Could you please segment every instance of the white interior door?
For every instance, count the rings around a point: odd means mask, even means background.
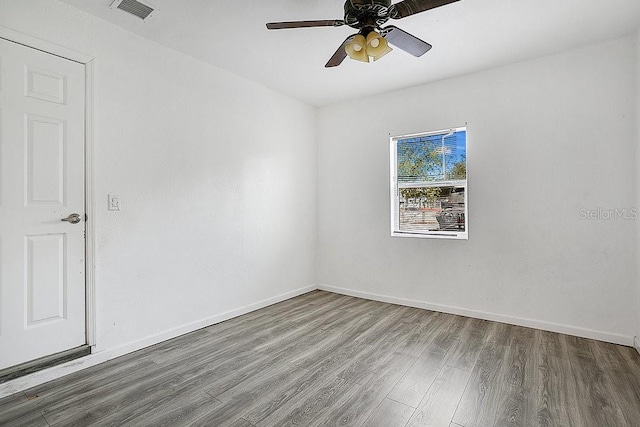
[[[14,43],[0,39],[0,370],[86,344],[85,327],[84,158],[84,128],[85,82],[84,65]],[[71,214],[78,214],[80,222],[61,221]]]

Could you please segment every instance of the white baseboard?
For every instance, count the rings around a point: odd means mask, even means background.
[[[635,337],[634,340],[634,346],[638,353],[640,354],[640,339],[639,337]]]
[[[56,379],[124,355],[197,330],[209,326],[231,319],[312,291],[317,289],[316,285],[311,285],[242,307],[230,311],[181,326],[173,329],[122,345],[112,349],[108,349],[40,371],[0,384],[0,399],[7,396]]]
[[[634,346],[634,338],[630,336],[621,335],[567,325],[558,324],[531,319],[521,318],[486,312],[466,309],[462,308],[431,303],[377,294],[320,284],[318,289],[345,295],[383,302],[441,312],[486,320],[538,329],[608,342],[628,346]],[[639,348],[636,342],[636,349]]]

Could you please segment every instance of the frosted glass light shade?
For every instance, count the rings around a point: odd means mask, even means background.
[[[388,53],[392,51],[387,42],[385,38],[378,33],[373,31],[367,35],[366,40],[366,47],[367,55],[373,57],[374,61],[379,59]]]
[[[352,59],[364,62],[369,62],[369,59],[366,48],[366,40],[364,36],[358,33],[350,42],[346,44],[345,49],[348,56]]]

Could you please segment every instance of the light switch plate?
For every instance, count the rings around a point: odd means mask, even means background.
[[[109,194],[108,197],[108,210],[111,211],[120,211],[121,209],[121,196],[118,194]]]

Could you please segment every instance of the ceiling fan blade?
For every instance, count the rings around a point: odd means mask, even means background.
[[[273,30],[278,29],[291,29],[298,28],[321,27],[338,27],[343,25],[346,23],[342,20],[315,20],[313,21],[299,21],[281,22],[267,23],[266,25],[267,29]]]
[[[431,45],[397,27],[391,25],[382,29],[381,32],[382,36],[392,45],[414,56],[419,57],[429,51],[432,47]]]
[[[394,19],[400,19],[415,14],[456,2],[461,0],[404,0],[391,6],[390,13],[390,17]]]
[[[343,43],[329,60],[325,66],[325,68],[329,68],[339,66],[343,62],[347,55],[345,48],[347,44],[354,38],[356,34],[348,36]]]

